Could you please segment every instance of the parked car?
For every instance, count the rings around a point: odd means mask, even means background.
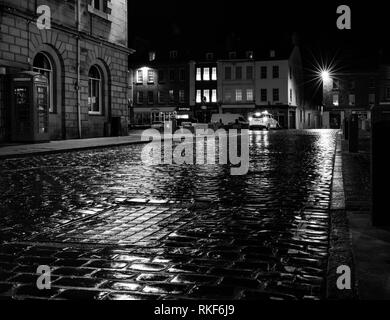
[[[249,116],[248,121],[249,119],[249,128],[250,130],[254,129],[258,129],[262,130],[267,129],[265,130],[276,129],[280,129],[280,126],[278,122],[271,114],[266,111],[262,112],[258,112],[253,114]]]
[[[224,114],[213,114],[211,118],[211,122],[214,123],[219,123],[225,126],[237,126],[244,129],[249,127],[249,123],[242,115],[238,114],[235,114],[228,113]]]

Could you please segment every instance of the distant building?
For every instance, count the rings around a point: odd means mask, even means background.
[[[190,61],[190,104],[192,108],[194,116],[199,122],[211,122],[211,114],[218,113],[220,102],[219,104],[218,87],[218,69],[216,60],[213,52],[207,52],[204,58],[197,61]]]
[[[46,75],[49,80],[49,131],[51,139],[58,139],[98,137],[110,134],[111,123],[115,116],[122,124],[123,133],[126,133],[128,110],[128,55],[134,51],[128,48],[127,29],[127,0],[112,1],[108,0],[90,1],[91,0],[67,1],[44,0],[30,1],[0,0],[0,25],[1,29],[0,56],[0,141],[9,140],[9,133],[13,126],[8,117],[10,93],[6,86],[10,74],[25,70],[32,70]],[[36,23],[37,9],[41,5],[47,5],[51,10],[51,28],[39,30]],[[78,68],[78,56],[80,60],[80,68]]]
[[[134,118],[131,125],[138,126],[149,126],[157,122],[163,122],[175,119],[187,120],[189,121],[193,114],[189,101],[189,63],[179,55],[181,53],[175,50],[165,52],[155,51],[149,52],[148,57],[137,57],[136,61],[132,61],[133,110]]]

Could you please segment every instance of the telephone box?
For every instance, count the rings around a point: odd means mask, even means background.
[[[25,71],[11,76],[11,107],[10,111],[11,121],[11,141],[16,142],[40,142],[49,141],[49,107],[48,103],[49,99],[48,81],[46,77],[39,73],[30,71]]]

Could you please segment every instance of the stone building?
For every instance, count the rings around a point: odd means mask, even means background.
[[[0,141],[9,141],[9,133],[12,128],[8,115],[10,106],[10,93],[7,87],[9,76],[20,71],[29,70],[45,74],[49,81],[49,131],[51,139],[64,139],[97,137],[109,135],[116,130],[116,134],[126,134],[127,126],[129,90],[128,81],[128,57],[134,50],[128,48],[127,17],[127,0],[43,0],[30,1],[20,0],[0,0],[0,134]],[[45,20],[38,20],[44,14]],[[120,133],[117,128],[123,129]],[[115,129],[111,124],[116,124]]]

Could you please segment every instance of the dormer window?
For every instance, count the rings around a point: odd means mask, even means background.
[[[231,51],[230,53],[229,51],[229,59],[236,59],[237,55],[235,51]]]
[[[178,52],[175,50],[173,50],[169,52],[169,55],[170,59],[176,59],[178,55]]]
[[[152,51],[150,52],[149,53],[149,61],[151,62],[155,60],[156,58],[156,52]]]
[[[206,60],[208,60],[209,61],[214,59],[214,54],[211,52],[207,53],[206,54]]]
[[[270,58],[275,58],[276,54],[275,50],[270,50]]]
[[[111,0],[89,0],[88,9],[89,12],[102,18],[106,20],[112,21],[111,12],[112,14],[112,7]]]

